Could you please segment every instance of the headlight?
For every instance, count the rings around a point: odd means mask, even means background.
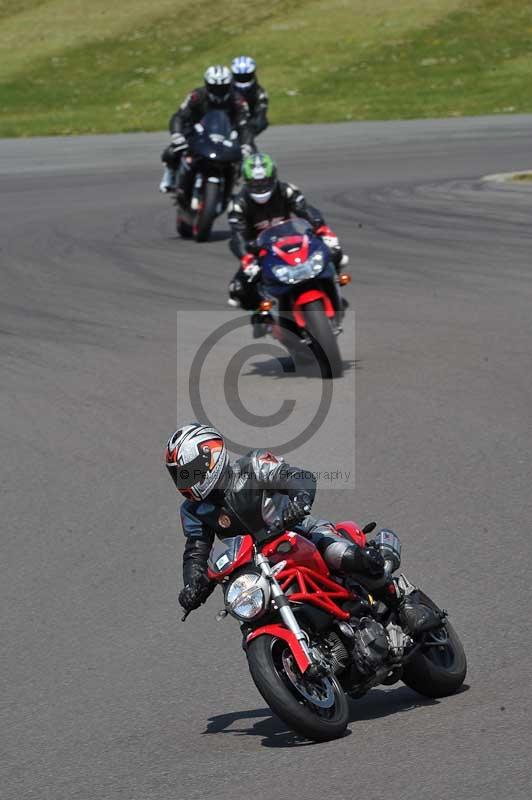
[[[255,617],[262,613],[266,607],[266,596],[265,592],[267,585],[263,576],[256,574],[242,574],[235,579],[230,585],[226,593],[225,600],[228,610],[236,616],[245,619],[250,619]]]
[[[306,261],[300,264],[292,266],[277,265],[272,267],[272,271],[275,276],[280,282],[292,284],[311,278],[320,273],[323,269],[323,255],[318,252]]]
[[[323,256],[321,252],[317,252],[311,257],[310,261],[313,273],[316,274],[320,273],[323,269]]]

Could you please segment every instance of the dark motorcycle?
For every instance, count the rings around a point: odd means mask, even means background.
[[[241,150],[237,131],[233,129],[226,113],[220,110],[214,110],[207,113],[200,122],[195,125],[193,134],[189,141],[189,148],[186,156],[188,168],[192,170],[194,176],[192,190],[187,211],[178,207],[177,218],[177,231],[184,239],[193,237],[199,242],[208,240],[215,218],[223,213],[226,208],[239,173],[241,157]]]
[[[308,357],[308,347],[312,350],[314,359],[318,362],[322,376],[326,378],[337,378],[343,375],[343,364],[338,344],[338,337],[342,330],[341,325],[344,314],[344,306],[338,286],[350,282],[349,275],[337,275],[329,249],[319,237],[314,234],[308,223],[295,219],[271,226],[260,234],[257,240],[258,257],[262,269],[260,291],[264,298],[259,311],[270,333],[281,342],[295,359]]]
[[[419,693],[432,699],[455,693],[463,683],[466,673],[466,659],[462,645],[445,612],[403,575],[393,577],[400,564],[401,549],[398,537],[391,531],[382,529],[375,540],[385,559],[385,578],[378,579],[332,575],[315,545],[299,534],[283,528],[277,520],[273,528],[217,542],[212,549],[209,564],[209,577],[223,588],[224,608],[217,617],[232,616],[240,623],[250,673],[259,691],[274,712],[293,730],[312,740],[323,741],[340,737],[348,724],[348,703],[346,695],[359,698],[377,684],[390,685],[400,680]],[[401,622],[401,605],[406,600],[421,607],[431,620],[424,630],[414,635]],[[352,522],[337,523],[337,531],[360,546],[366,546],[366,535],[376,526],[372,523],[362,530]]]

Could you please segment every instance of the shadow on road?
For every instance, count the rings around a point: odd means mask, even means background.
[[[317,365],[311,362],[308,364],[299,364],[295,368],[291,357],[288,356],[284,357],[277,357],[251,363],[248,370],[242,376],[256,376],[281,379],[302,377],[321,380],[322,376]],[[343,364],[344,372],[347,372],[357,368],[357,362],[350,360],[344,360]]]
[[[262,736],[261,746],[275,748],[310,746],[317,745],[292,732],[283,722],[273,715],[269,707],[228,713],[210,718],[206,729],[202,734],[230,734],[234,736]],[[440,701],[422,697],[405,686],[390,690],[374,689],[361,699],[350,702],[350,711],[349,720],[350,724],[379,719],[393,714],[408,712],[422,707],[438,705]],[[468,690],[468,686],[464,685],[459,693]],[[352,734],[348,728],[344,736]]]

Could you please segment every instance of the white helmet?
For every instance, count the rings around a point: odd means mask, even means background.
[[[222,105],[229,99],[231,88],[231,72],[226,66],[220,65],[215,65],[207,68],[204,74],[205,85],[209,99],[214,103]]]
[[[220,433],[214,428],[196,423],[179,428],[170,438],[165,449],[165,460],[166,466],[177,489],[188,499],[200,501],[204,499],[218,487],[227,470],[229,459],[224,440]]]

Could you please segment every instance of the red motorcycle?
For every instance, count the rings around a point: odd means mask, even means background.
[[[208,576],[222,586],[225,606],[217,617],[233,616],[240,624],[251,676],[261,695],[275,713],[294,731],[312,740],[323,741],[341,737],[348,723],[348,695],[357,699],[378,684],[390,685],[400,680],[421,694],[433,698],[452,694],[462,685],[466,674],[466,658],[459,638],[446,616],[428,596],[411,584],[405,576],[393,577],[400,564],[401,545],[393,531],[382,530],[374,540],[385,558],[385,577],[379,580],[332,575],[315,545],[297,532],[268,529],[261,534],[237,536],[217,542],[211,551]],[[438,615],[437,627],[413,637],[402,627],[399,618],[401,601],[408,596],[410,601],[426,606]],[[372,523],[362,530],[352,522],[337,523],[337,531],[360,546],[366,546],[366,536],[376,525]]]

